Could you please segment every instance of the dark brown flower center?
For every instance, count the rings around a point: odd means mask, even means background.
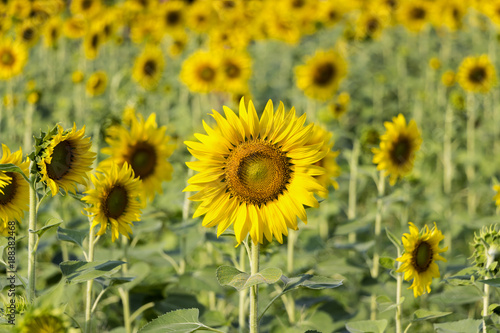
[[[0,60],[4,65],[9,66],[13,65],[14,61],[15,63],[15,58],[11,51],[9,50],[5,50],[1,53],[0,58]]]
[[[98,90],[102,84],[103,82],[101,78],[99,77],[97,77],[93,85],[92,84],[92,88],[95,90]]]
[[[29,27],[24,30],[23,29],[22,35],[22,39],[27,42],[31,41],[34,37],[35,33],[34,34],[34,29],[30,27]]]
[[[227,63],[225,67],[225,72],[228,78],[238,78],[240,75],[241,71],[239,67],[233,63]]]
[[[429,267],[433,260],[433,256],[434,254],[431,246],[428,242],[424,241],[420,241],[415,248],[412,254],[412,264],[416,271],[420,273],[427,271],[428,267]]]
[[[153,60],[147,60],[144,64],[143,71],[144,69],[144,74],[148,76],[152,76],[156,73],[157,65],[155,61]]]
[[[47,173],[49,177],[54,180],[58,180],[65,176],[70,170],[72,165],[73,159],[73,148],[69,141],[62,141],[55,146],[53,150],[51,163],[46,165]]]
[[[130,147],[131,153],[127,159],[129,163],[134,171],[136,177],[139,177],[143,180],[149,176],[154,173],[157,165],[157,154],[155,149],[147,142],[138,142],[134,147]]]
[[[302,8],[305,4],[304,0],[293,0],[292,2],[292,6],[295,8]]]
[[[16,178],[13,172],[6,172],[5,175],[11,178],[9,184],[0,189],[3,193],[3,195],[0,191],[0,206],[2,205],[6,205],[12,201],[15,197],[17,190],[18,185],[17,182]]]
[[[314,83],[320,86],[325,86],[329,84],[335,76],[336,74],[336,69],[333,63],[327,62],[329,63],[324,63],[318,66],[317,67],[313,75],[313,79]]]
[[[285,191],[291,177],[292,171],[287,157],[280,149],[265,141],[258,139],[250,141],[244,142],[233,149],[227,158],[225,166],[225,181],[232,196],[236,196],[241,200],[253,204],[261,205],[273,200]]]
[[[394,144],[392,150],[389,151],[390,157],[392,162],[397,165],[401,166],[408,162],[412,149],[410,139],[404,136],[400,136]]]
[[[367,22],[367,30],[370,34],[376,31],[379,26],[379,23],[377,19],[373,18]]]
[[[98,34],[94,34],[91,38],[91,46],[94,50],[95,49],[98,47],[99,43],[99,36]]]
[[[215,71],[212,67],[207,66],[203,66],[199,71],[199,75],[200,79],[206,82],[209,82],[214,80],[216,72]]]
[[[92,3],[94,1],[90,0],[84,0],[81,5],[83,10],[85,11],[89,9],[90,7],[91,9]]]
[[[483,67],[482,67],[479,66],[472,69],[469,74],[469,80],[473,82],[479,84],[481,83],[486,79],[487,75],[486,69]]]
[[[120,185],[115,185],[109,192],[105,199],[103,204],[104,208],[105,215],[109,218],[117,219],[126,211],[128,202],[129,201],[128,194],[126,188]]]
[[[412,8],[412,11],[411,9],[410,14],[411,18],[415,19],[416,20],[422,20],[424,19],[426,15],[426,11],[423,8],[419,7],[414,7],[416,8]]]
[[[168,26],[174,26],[180,22],[181,20],[181,13],[178,11],[170,11],[166,14],[165,19],[165,21]]]

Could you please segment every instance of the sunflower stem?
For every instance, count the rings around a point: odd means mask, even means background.
[[[445,120],[444,124],[443,149],[443,158],[444,170],[443,189],[445,194],[450,194],[451,192],[452,180],[453,176],[452,157],[451,144],[453,124],[453,111],[450,103],[446,103]]]
[[[246,331],[246,322],[245,313],[246,315],[245,306],[247,293],[246,289],[239,292],[239,332],[242,333]],[[244,246],[240,246],[240,251],[239,270],[241,271],[245,271],[245,262],[246,258],[245,253],[245,248]]]
[[[23,147],[24,145],[24,151],[26,152],[30,151],[30,149],[32,145],[32,128],[33,116],[35,105],[30,103],[28,103],[28,105],[26,109],[25,120],[25,125],[24,142]]]
[[[290,277],[293,273],[294,269],[294,251],[295,243],[297,236],[296,232],[292,230],[289,230],[287,244],[287,271]],[[292,300],[288,305],[290,306],[286,307],[288,314],[289,319],[291,324],[295,323],[295,303],[293,299]],[[285,297],[284,300],[286,299]]]
[[[402,325],[401,318],[402,310],[401,297],[402,291],[403,277],[402,273],[397,273],[397,279],[396,300],[396,305],[397,303],[395,320],[396,322],[396,333],[401,333],[402,331]],[[397,251],[397,258],[401,257],[401,251],[398,246]],[[397,261],[397,268],[398,270],[401,264],[402,263],[398,262]]]
[[[250,288],[250,304],[249,323],[250,333],[259,333],[258,308],[258,285],[255,285]],[[252,241],[251,254],[251,275],[257,274],[259,270],[259,254],[260,244]]]
[[[351,153],[350,166],[349,192],[348,203],[348,211],[347,216],[349,221],[352,222],[356,217],[356,210],[357,184],[358,166],[358,162],[360,151],[360,145],[359,140],[355,139],[353,143],[353,148]],[[350,232],[348,236],[348,242],[352,243],[356,242],[356,232]]]
[[[379,274],[379,252],[382,216],[383,202],[382,198],[384,194],[385,190],[385,174],[384,170],[381,170],[379,176],[377,188],[378,188],[377,211],[375,221],[375,231],[374,229],[375,242],[373,260],[372,274],[372,278],[377,279]],[[370,319],[375,321],[376,317],[376,296],[374,293],[371,298],[371,312]]]
[[[36,297],[35,292],[35,285],[36,279],[35,280],[36,245],[37,235],[35,232],[36,228],[37,216],[37,211],[36,206],[37,196],[35,186],[36,188],[36,174],[32,173],[30,176],[29,195],[29,216],[28,239],[28,284],[27,297],[29,302],[32,303]],[[32,166],[34,162],[31,162],[30,171]]]
[[[130,312],[130,304],[129,291],[123,288],[119,288],[120,296],[122,300],[123,310],[124,323],[125,329],[127,333],[132,333],[131,327]],[[122,266],[122,274],[125,278],[128,273],[128,239],[124,236],[122,236],[122,243],[124,255],[123,260],[126,262]]]
[[[468,115],[467,120],[467,158],[468,162],[466,170],[466,174],[468,182],[467,199],[467,204],[469,217],[471,217],[475,214],[476,204],[476,197],[474,192],[471,187],[473,186],[475,178],[475,134],[475,99],[473,93],[467,93],[467,111]]]
[[[91,333],[91,319],[92,295],[93,279],[87,281],[86,299],[85,308],[85,333]],[[89,246],[88,253],[88,262],[93,262],[94,258],[95,231],[96,228],[90,227],[88,246]]]

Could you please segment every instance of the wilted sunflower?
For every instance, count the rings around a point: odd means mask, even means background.
[[[220,62],[221,70],[220,90],[233,93],[244,90],[244,88],[248,86],[248,81],[251,75],[251,58],[246,52],[229,51],[225,50],[222,54]]]
[[[140,221],[141,205],[139,198],[141,194],[141,183],[140,179],[135,177],[132,168],[126,163],[120,166],[113,163],[109,166],[102,167],[98,167],[99,172],[91,176],[94,188],[83,192],[87,195],[81,199],[92,206],[85,209],[93,219],[91,229],[101,223],[100,229],[96,235],[103,235],[106,231],[109,224],[111,231],[112,239],[113,243],[121,234],[129,238],[129,234],[133,234],[131,227],[135,221]]]
[[[88,95],[92,96],[96,96],[100,95],[104,93],[106,89],[108,79],[106,73],[103,71],[97,71],[91,75],[87,81],[86,86],[86,91]]]
[[[0,80],[8,80],[13,77],[21,73],[27,61],[28,54],[24,46],[19,43],[13,41],[9,39],[0,40]]]
[[[21,221],[24,215],[24,211],[28,211],[29,193],[29,184],[19,173],[13,172],[7,172],[3,175],[8,177],[8,179],[4,179],[0,176],[0,204],[0,223],[6,223],[13,220]],[[29,160],[22,161],[23,156],[21,149],[16,152],[12,153],[6,145],[2,144],[2,156],[0,159],[0,164],[12,163],[18,166],[26,176],[28,176]]]
[[[377,164],[377,170],[386,170],[386,174],[390,175],[390,184],[394,185],[397,179],[405,176],[412,171],[415,158],[415,154],[420,148],[422,140],[415,121],[411,120],[408,125],[404,116],[400,113],[397,117],[393,117],[393,122],[385,122],[384,124],[386,131],[380,138],[380,148],[372,148],[372,152],[376,155],[373,158],[373,163]]]
[[[190,90],[194,92],[207,93],[216,89],[219,81],[219,71],[220,61],[213,52],[208,52],[200,50],[192,54],[183,62],[180,74],[180,79],[187,85]]]
[[[141,186],[145,193],[145,197],[153,200],[155,193],[162,193],[162,181],[171,180],[173,168],[167,160],[174,150],[174,145],[169,143],[171,138],[165,134],[167,128],[163,126],[159,128],[156,122],[156,114],[152,113],[145,122],[142,115],[137,116],[134,110],[129,110],[127,117],[124,121],[130,125],[126,127],[120,126],[113,126],[108,129],[106,142],[110,145],[101,150],[103,154],[112,155],[100,164],[104,167],[114,164],[122,165],[127,162],[133,170],[136,177],[142,180]]]
[[[305,65],[297,66],[295,70],[297,81],[297,86],[304,91],[305,95],[312,98],[324,101],[333,97],[338,88],[340,83],[347,74],[347,64],[343,57],[335,51],[331,50],[329,51],[319,51],[312,57],[307,60]]]
[[[57,194],[61,188],[68,192],[75,192],[77,183],[85,185],[88,178],[87,172],[91,171],[91,166],[95,158],[96,154],[90,151],[91,145],[90,137],[84,137],[85,131],[85,126],[81,129],[77,131],[75,123],[72,129],[64,131],[60,125],[57,125],[57,131],[50,139],[50,143],[43,153],[42,158],[38,163],[39,171],[42,180],[51,190],[53,197]]]
[[[164,56],[160,48],[153,46],[147,46],[144,50],[136,59],[134,65],[132,77],[139,84],[146,89],[151,89],[157,86],[158,83],[161,78],[165,64]]]
[[[254,243],[263,243],[264,237],[270,242],[274,236],[281,244],[283,240],[282,235],[288,235],[288,228],[297,229],[297,215],[304,223],[308,223],[304,206],[318,207],[319,203],[313,194],[327,191],[314,177],[321,175],[325,172],[323,168],[313,165],[326,156],[328,150],[322,150],[323,142],[312,145],[306,145],[313,134],[314,124],[304,127],[306,115],[297,118],[294,107],[286,113],[282,102],[275,114],[271,100],[267,103],[260,120],[251,100],[247,109],[242,98],[239,108],[239,118],[230,108],[224,107],[225,118],[214,109],[212,115],[218,127],[212,128],[203,122],[207,135],[196,133],[195,137],[202,142],[185,142],[190,153],[199,160],[186,163],[190,169],[200,172],[188,180],[189,185],[183,191],[200,191],[189,199],[201,202],[193,217],[205,215],[202,225],[208,227],[217,226],[217,236],[221,235],[232,223],[237,242],[241,243],[249,233]]]
[[[487,55],[484,54],[478,57],[470,56],[463,60],[459,67],[457,75],[457,81],[464,90],[471,92],[478,92],[485,93],[489,91],[496,82],[496,72],[494,66]]]
[[[446,261],[440,254],[446,251],[448,248],[439,248],[440,241],[444,239],[443,233],[439,230],[434,222],[434,227],[430,231],[427,225],[419,232],[418,228],[411,222],[409,222],[410,233],[404,233],[402,240],[404,247],[404,254],[396,260],[403,263],[400,268],[395,272],[404,273],[404,280],[408,280],[413,279],[413,284],[407,289],[413,289],[414,296],[415,298],[426,292],[431,292],[430,286],[433,278],[440,278],[439,268],[436,262],[437,260]]]

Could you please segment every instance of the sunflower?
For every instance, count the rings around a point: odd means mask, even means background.
[[[72,14],[75,15],[82,15],[87,18],[90,18],[94,16],[98,13],[100,12],[102,5],[101,0],[72,0],[71,2],[70,9]]]
[[[39,36],[39,29],[34,23],[32,20],[25,20],[19,27],[17,30],[18,40],[28,47],[33,47],[38,42]]]
[[[53,197],[57,194],[61,188],[68,192],[75,192],[77,183],[85,185],[88,178],[87,172],[91,171],[91,166],[97,154],[90,151],[91,145],[90,138],[84,137],[85,131],[85,127],[77,131],[75,123],[72,129],[64,131],[60,125],[57,125],[57,131],[52,137],[49,144],[45,150],[41,159],[38,163],[39,172],[41,176],[41,181],[45,183],[50,189]]]
[[[494,185],[493,188],[494,191],[496,191],[496,193],[494,197],[493,196],[493,200],[495,200],[496,206],[500,206],[500,185]],[[0,190],[1,192],[1,187]]]
[[[93,60],[98,56],[99,48],[102,44],[104,40],[100,26],[95,25],[85,36],[83,44],[85,55],[88,60]]]
[[[393,117],[393,122],[385,122],[384,124],[386,131],[380,138],[380,148],[372,148],[372,152],[374,153],[373,162],[377,164],[377,169],[386,171],[390,176],[390,184],[394,185],[397,179],[403,177],[412,171],[416,153],[419,149],[422,141],[420,133],[414,120],[411,120],[408,125],[404,116],[400,113],[397,117]]]
[[[401,3],[397,11],[397,16],[400,23],[406,27],[409,31],[414,32],[418,32],[424,29],[425,26],[429,23],[431,16],[431,4],[424,0],[418,0],[412,1],[406,0]]]
[[[172,166],[167,160],[174,150],[174,145],[168,143],[171,138],[165,134],[167,128],[163,126],[159,128],[156,122],[156,113],[151,114],[146,121],[141,115],[137,116],[134,110],[129,110],[125,121],[129,124],[128,128],[121,126],[113,126],[108,129],[106,141],[109,145],[101,150],[104,154],[110,155],[109,158],[101,163],[104,167],[113,164],[123,165],[125,163],[130,165],[136,177],[142,180],[142,188],[149,199],[152,200],[156,192],[162,193],[162,181],[166,181],[171,179],[173,170]]]
[[[335,102],[329,104],[329,108],[332,114],[335,119],[340,119],[348,110],[350,102],[350,95],[346,92],[341,92],[337,97]]]
[[[437,260],[446,261],[440,254],[446,251],[448,248],[439,248],[440,241],[444,239],[443,233],[439,230],[434,222],[434,227],[430,231],[427,225],[419,232],[418,228],[411,222],[409,222],[410,233],[404,233],[402,240],[404,247],[404,254],[395,260],[403,263],[400,268],[395,272],[404,273],[404,280],[408,280],[413,279],[413,284],[407,289],[413,289],[415,298],[421,295],[425,292],[431,292],[430,286],[433,278],[440,278],[439,268],[436,263]]]
[[[186,13],[187,17],[186,18],[187,26],[196,32],[201,33],[206,33],[214,26],[217,21],[217,17],[210,2],[208,1],[197,1],[192,5],[190,6]]]
[[[11,177],[9,177],[4,171],[0,172],[0,194],[3,194],[2,188],[9,184]]]
[[[448,0],[446,1],[442,1],[437,4],[437,8],[435,17],[435,21],[436,25],[441,26],[445,26],[451,31],[455,31],[461,28],[463,24],[463,19],[467,12],[467,4],[461,0]]]
[[[169,33],[181,30],[183,30],[185,26],[186,4],[182,1],[171,1],[160,4],[159,13],[159,17],[162,23],[162,26],[165,31]]]
[[[483,8],[484,13],[497,27],[500,26],[500,0],[492,0],[487,2],[483,5],[484,9]]]
[[[451,70],[447,70],[442,74],[441,81],[444,86],[449,87],[453,86],[454,85],[456,81],[456,77],[455,72]]]
[[[464,90],[471,92],[477,92],[486,93],[496,84],[496,72],[494,66],[487,55],[485,54],[478,57],[470,56],[463,60],[459,67],[457,75],[457,81]]]
[[[83,193],[88,194],[81,199],[92,206],[85,209],[93,219],[91,228],[101,224],[97,235],[103,235],[110,224],[112,239],[113,243],[121,234],[129,238],[129,234],[132,234],[131,227],[135,221],[140,221],[141,208],[141,204],[139,199],[141,195],[141,180],[135,176],[132,167],[126,163],[121,166],[113,163],[111,165],[101,166],[97,167],[99,172],[92,176],[93,189],[89,189]]]
[[[71,78],[73,83],[77,84],[82,82],[84,79],[84,73],[80,70],[75,70],[72,74]]]
[[[28,201],[29,203],[29,184],[19,173],[13,172],[6,172],[3,176],[8,178],[7,180],[0,175],[0,223],[5,224],[9,221],[16,220],[21,222],[24,215],[24,211],[29,211]],[[12,163],[19,167],[26,176],[28,176],[29,160],[22,161],[23,156],[21,149],[16,152],[12,153],[6,145],[2,144],[2,156],[0,159],[0,164]]]
[[[329,51],[318,51],[313,57],[308,59],[305,65],[300,65],[295,68],[296,79],[298,88],[304,91],[305,95],[312,98],[324,101],[332,98],[338,88],[340,83],[347,74],[347,64],[343,57],[335,51],[331,50]]]
[[[170,56],[175,57],[179,56],[185,49],[188,42],[188,35],[184,32],[177,32],[172,35],[172,41],[168,50],[170,55]]]
[[[87,81],[86,88],[87,94],[91,96],[97,96],[103,94],[106,89],[108,79],[106,73],[103,71],[97,71],[91,75]]]
[[[24,333],[30,333],[34,332],[41,333],[67,333],[74,332],[68,317],[61,308],[54,309],[54,308],[45,306],[44,308],[36,307],[29,308],[23,315],[17,331],[15,332]]]
[[[213,52],[208,52],[200,50],[192,54],[183,62],[180,74],[180,78],[188,87],[191,91],[196,92],[207,93],[216,89],[219,81],[219,70],[220,62]]]
[[[44,39],[44,45],[47,47],[54,47],[56,44],[61,34],[62,22],[61,18],[57,16],[52,18],[44,25],[43,31]]]
[[[150,15],[141,14],[137,19],[133,21],[130,30],[130,37],[134,43],[139,44],[143,42],[147,42],[155,44],[159,43],[163,37],[164,31],[161,25],[161,22],[157,20],[157,18]]]
[[[233,223],[237,243],[241,243],[249,233],[254,243],[263,243],[264,237],[270,242],[274,236],[281,244],[283,240],[282,235],[288,235],[288,228],[297,229],[297,215],[304,223],[308,223],[304,206],[317,207],[319,204],[313,194],[327,192],[314,177],[325,173],[324,168],[313,165],[325,157],[327,150],[322,150],[323,142],[311,145],[306,144],[313,134],[314,125],[303,126],[306,119],[305,113],[298,119],[294,108],[286,113],[282,102],[275,114],[271,100],[267,103],[260,120],[251,100],[246,108],[242,98],[239,108],[239,118],[230,108],[224,107],[225,118],[214,109],[212,115],[218,126],[213,128],[203,122],[207,135],[196,133],[195,137],[202,142],[185,142],[190,152],[198,161],[186,163],[190,169],[200,172],[188,180],[189,185],[183,191],[200,191],[189,199],[201,202],[193,217],[204,215],[203,226],[210,227],[218,225],[217,232],[218,237]]]
[[[77,39],[82,37],[85,35],[86,27],[86,23],[83,17],[81,16],[74,16],[69,18],[64,22],[63,29],[65,36],[71,39]]]
[[[143,87],[148,90],[154,88],[158,83],[161,78],[165,64],[164,56],[160,48],[153,46],[147,46],[141,54],[136,59],[134,65],[133,71],[132,78]]]
[[[355,34],[357,39],[361,40],[372,39],[379,39],[383,31],[389,23],[390,19],[389,12],[383,7],[379,5],[372,5],[361,13],[357,20]]]
[[[329,0],[325,1],[321,1],[319,4],[318,17],[321,23],[322,23],[327,27],[331,27],[341,21],[344,16],[344,14],[347,10],[344,2],[333,0]]]
[[[246,52],[229,51],[227,50],[222,53],[220,60],[221,71],[220,90],[234,93],[235,92],[243,91],[248,84],[251,74],[251,58]]]
[[[21,73],[27,61],[28,55],[25,47],[21,44],[13,41],[9,39],[0,40],[0,80],[8,80],[13,77]]]

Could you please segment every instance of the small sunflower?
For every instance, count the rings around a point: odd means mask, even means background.
[[[86,86],[86,90],[88,95],[93,96],[98,96],[104,93],[106,89],[108,79],[106,73],[103,71],[97,71],[91,75],[87,81]]]
[[[95,158],[96,154],[90,151],[91,145],[90,137],[84,137],[85,131],[85,127],[79,130],[76,129],[75,123],[72,129],[64,131],[60,125],[57,125],[57,132],[50,138],[50,142],[42,154],[42,158],[38,162],[38,166],[41,179],[50,189],[53,197],[57,194],[61,188],[68,192],[75,192],[77,183],[85,185],[88,178],[87,172],[91,171],[91,166]]]
[[[32,20],[25,20],[19,27],[17,30],[17,39],[22,43],[29,48],[35,46],[38,41],[40,33],[38,25],[37,27]]]
[[[129,238],[129,234],[133,234],[131,227],[135,221],[140,221],[141,205],[139,198],[141,194],[141,183],[140,179],[135,177],[133,170],[127,163],[120,166],[113,163],[109,166],[103,167],[98,167],[99,172],[92,176],[93,189],[89,189],[83,193],[88,194],[81,199],[92,206],[85,209],[93,219],[91,229],[100,224],[100,229],[96,235],[103,235],[109,226],[111,230],[112,239],[113,243],[121,234]]]
[[[24,178],[19,173],[13,172],[7,172],[3,174],[9,179],[2,178],[0,174],[0,223],[6,224],[9,221],[16,220],[20,223],[24,215],[24,211],[29,211],[28,201],[29,203],[29,185]],[[16,152],[12,153],[6,145],[2,144],[2,156],[0,159],[0,164],[12,163],[19,167],[26,176],[28,176],[29,160],[22,161],[23,156],[21,149]]]
[[[101,163],[102,166],[108,166],[112,164],[122,165],[126,163],[130,165],[136,177],[142,180],[142,186],[146,197],[152,200],[157,192],[162,194],[162,182],[170,180],[172,176],[173,169],[171,164],[167,160],[174,150],[174,145],[168,143],[172,139],[165,133],[167,128],[163,126],[159,128],[156,122],[156,114],[151,114],[146,121],[141,115],[137,116],[134,110],[129,110],[125,120],[128,128],[121,126],[109,127],[106,142],[110,145],[100,150],[111,157]]]
[[[201,33],[206,33],[214,26],[217,21],[217,16],[213,9],[211,2],[205,1],[197,1],[188,8],[190,9],[186,11],[187,16],[186,18],[187,26],[196,32]]]
[[[185,25],[186,6],[183,1],[169,1],[160,4],[159,13],[159,19],[161,20],[163,28],[166,32],[170,33],[184,29]]]
[[[494,191],[496,191],[496,193],[494,197],[493,196],[493,200],[495,200],[496,206],[500,206],[500,185],[494,185],[493,188]],[[1,191],[1,187],[0,189]]]
[[[484,54],[478,57],[470,56],[463,60],[459,67],[457,75],[457,81],[464,90],[471,92],[478,92],[485,93],[489,92],[496,82],[496,72],[494,66],[487,55]]]
[[[243,52],[237,52],[235,51],[231,52],[226,50],[222,55],[220,61],[221,71],[220,90],[234,93],[235,92],[241,91],[248,86],[248,81],[251,75],[251,59],[249,55]]]
[[[136,59],[134,65],[133,72],[132,76],[134,80],[147,90],[152,89],[157,86],[158,83],[161,78],[165,64],[164,56],[160,48],[153,46],[147,46],[144,50]]]
[[[403,1],[400,5],[397,11],[397,16],[400,23],[406,27],[409,31],[414,32],[418,32],[424,29],[425,26],[430,22],[431,14],[431,4],[424,0],[417,0],[413,1]]]
[[[306,119],[305,114],[298,118],[294,108],[286,113],[282,102],[275,113],[271,100],[267,103],[260,120],[251,100],[247,109],[242,98],[239,108],[239,118],[230,108],[224,107],[225,118],[214,109],[212,115],[218,125],[213,129],[203,121],[206,134],[195,134],[196,138],[202,142],[185,142],[189,151],[198,161],[186,163],[190,169],[200,172],[188,180],[189,185],[183,191],[200,191],[189,199],[201,202],[194,214],[194,218],[205,214],[202,225],[207,227],[218,226],[216,235],[220,236],[232,223],[238,244],[249,234],[254,243],[263,243],[265,237],[268,241],[272,241],[273,236],[282,244],[284,235],[288,235],[288,228],[297,230],[297,215],[304,223],[308,223],[304,206],[316,207],[320,206],[313,193],[325,193],[326,189],[314,178],[325,173],[325,169],[314,164],[326,156],[327,150],[322,149],[324,143],[307,144],[313,134],[314,124],[303,127]]]
[[[197,51],[191,55],[183,62],[180,74],[180,78],[188,87],[193,92],[207,93],[216,89],[218,85],[220,75],[219,70],[220,62],[213,52]]]
[[[72,333],[76,331],[72,328],[68,317],[61,308],[55,309],[50,307],[38,308],[33,308],[28,309],[23,315],[16,332],[21,333]]]
[[[373,158],[373,163],[377,164],[377,170],[386,170],[386,175],[390,174],[390,184],[394,185],[398,178],[401,178],[410,173],[413,167],[416,151],[419,151],[422,140],[420,133],[414,120],[411,120],[408,125],[404,116],[400,113],[397,117],[393,117],[393,122],[385,122],[384,124],[386,131],[380,138],[380,148],[372,148],[372,152],[375,154]]]
[[[85,35],[86,27],[86,22],[82,16],[72,16],[65,21],[63,27],[63,31],[66,37],[70,38],[71,39],[77,39],[82,37]]]
[[[43,29],[44,41],[44,45],[47,47],[54,47],[56,44],[61,34],[62,28],[62,20],[57,16],[52,18],[44,25]]]
[[[168,50],[170,55],[173,57],[176,57],[183,53],[185,49],[188,42],[188,35],[184,32],[177,32],[172,35],[172,41]]]
[[[418,228],[411,222],[409,222],[410,233],[404,233],[402,240],[404,247],[404,254],[395,260],[403,263],[400,268],[395,272],[404,273],[404,280],[408,280],[413,279],[413,284],[407,289],[413,289],[415,298],[425,293],[429,293],[431,290],[430,286],[433,278],[440,278],[439,268],[435,261],[440,260],[446,262],[446,259],[439,254],[445,252],[448,248],[439,248],[440,241],[444,239],[443,233],[439,230],[434,222],[434,227],[430,231],[427,225],[419,232]]]
[[[72,74],[71,78],[73,83],[77,84],[82,82],[83,81],[85,76],[84,75],[83,71],[79,70],[75,70]]]
[[[103,44],[104,40],[104,36],[102,35],[102,31],[99,26],[95,25],[84,37],[83,45],[86,58],[90,60],[94,60],[98,56],[99,48]]]
[[[456,77],[455,72],[451,70],[447,70],[442,74],[441,81],[444,86],[449,87],[453,86],[454,85],[456,81]]]
[[[295,70],[297,81],[297,86],[304,91],[305,95],[312,98],[325,101],[333,97],[338,88],[340,83],[347,74],[347,64],[343,57],[335,51],[331,50],[329,51],[318,51],[313,57],[308,59],[305,65],[297,66]]]
[[[335,119],[340,119],[348,110],[350,102],[350,95],[346,92],[341,92],[337,97],[335,102],[329,104],[329,108],[332,114]]]
[[[101,11],[102,5],[102,4],[101,0],[72,0],[71,2],[70,9],[72,14],[75,15],[82,15],[87,18],[90,18],[94,16]]]
[[[27,61],[28,55],[25,47],[21,44],[13,41],[9,39],[0,40],[0,80],[8,80],[13,77],[21,73]]]

